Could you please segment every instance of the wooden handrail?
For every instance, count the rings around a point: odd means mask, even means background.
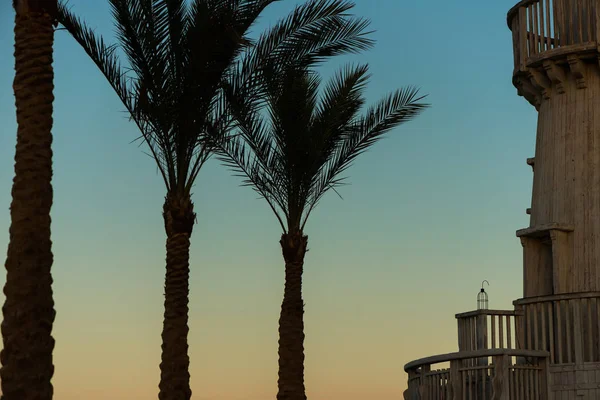
[[[532,297],[524,298],[513,301],[513,305],[524,305],[534,303],[550,302],[553,301],[570,300],[588,298],[600,298],[600,292],[580,292],[578,293],[570,293],[553,295]]]
[[[519,314],[514,310],[497,310],[483,309],[481,310],[476,310],[455,314],[455,318],[458,319],[463,318],[467,318],[480,315],[504,315],[513,316]]]
[[[518,12],[519,8],[528,6],[539,2],[539,0],[522,0],[514,6],[508,11],[507,16],[507,21],[508,26],[512,31],[512,20]]]
[[[535,350],[499,349],[491,349],[457,352],[444,354],[423,358],[409,362],[404,367],[405,373],[420,367],[444,362],[475,358],[481,358],[506,355],[512,357],[525,357],[544,358],[549,356],[549,352],[545,351]]]

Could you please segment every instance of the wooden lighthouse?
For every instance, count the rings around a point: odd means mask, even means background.
[[[405,399],[450,400],[492,399],[497,400],[600,400],[600,8],[600,0],[523,0],[509,11],[507,21],[512,32],[514,60],[513,83],[519,92],[538,112],[535,156],[526,160],[533,170],[533,188],[529,227],[517,231],[523,250],[523,298],[513,301],[514,310],[495,310],[481,309],[456,315],[458,326],[458,352],[435,356],[414,361],[404,366],[409,378]]]

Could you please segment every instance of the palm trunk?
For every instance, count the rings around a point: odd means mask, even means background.
[[[161,378],[159,385],[159,400],[189,400],[191,396],[188,348],[187,338],[189,329],[188,324],[189,278],[189,257],[190,239],[195,219],[192,202],[189,196],[178,196],[174,194],[168,194],[163,209],[163,214],[167,236],[166,247],[167,254],[166,263],[164,318],[162,336]]]
[[[285,262],[285,282],[284,295],[279,322],[279,374],[277,400],[306,400],[304,381],[304,325],[303,321],[304,307],[302,296],[302,278],[304,258],[307,246],[307,237],[300,232],[289,234],[283,234],[280,241]]]
[[[4,290],[6,298],[2,311],[4,319],[2,323],[3,349],[0,355],[1,364],[0,375],[3,400],[51,400],[53,395],[51,380],[54,370],[52,354],[54,347],[52,328],[55,316],[52,288],[51,268],[53,261],[51,246],[51,223],[50,212],[53,200],[52,177],[52,157],[53,69],[53,19],[47,14],[18,9],[15,24],[15,66],[16,72],[13,86],[16,100],[18,130],[15,160],[15,176],[12,189],[10,239],[6,262],[7,275]]]

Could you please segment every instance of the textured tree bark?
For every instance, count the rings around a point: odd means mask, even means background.
[[[189,256],[190,240],[195,220],[193,205],[189,196],[180,197],[175,194],[168,194],[163,209],[163,214],[167,236],[166,247],[167,254],[166,261],[164,316],[162,338],[161,377],[159,385],[159,400],[189,400],[191,396],[188,348],[187,336],[189,331],[188,322],[189,280]]]
[[[285,262],[285,282],[284,295],[279,322],[279,374],[277,400],[306,400],[304,380],[304,325],[303,321],[304,307],[302,296],[302,282],[303,264],[307,246],[307,237],[300,232],[289,234],[283,234],[280,241]]]
[[[52,329],[55,316],[52,288],[51,266],[53,262],[50,212],[53,200],[52,169],[53,82],[53,19],[50,15],[29,9],[22,12],[17,11],[15,23],[15,77],[13,86],[16,100],[18,130],[15,160],[15,176],[12,189],[10,239],[5,267],[7,271],[4,293],[6,298],[3,308],[3,321],[1,327],[4,348],[0,354],[0,376],[3,400],[50,400],[53,396],[52,378],[54,371],[52,352],[54,348]]]

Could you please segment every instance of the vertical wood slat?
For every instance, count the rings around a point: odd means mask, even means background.
[[[483,369],[481,370],[482,374],[482,392],[483,398],[486,398],[486,385],[487,373],[487,369]]]
[[[507,347],[509,348],[513,348],[512,345],[512,337],[511,320],[512,316],[508,315],[510,316],[507,316]]]
[[[544,39],[546,34],[545,33],[546,26],[544,23],[544,0],[537,0],[539,1],[536,5],[536,14],[538,17],[538,24],[537,22],[539,48],[541,53],[545,51],[545,41]]]
[[[555,345],[554,340],[554,319],[553,306],[552,302],[547,302],[548,328],[549,337],[550,353],[550,358],[552,363],[556,363]]]
[[[472,350],[476,349],[476,327],[475,318],[469,318],[470,326],[470,345]]]
[[[572,333],[573,331],[574,356],[574,360],[577,365],[582,365],[584,360],[583,353],[583,346],[582,337],[583,329],[581,317],[581,308],[582,300],[578,299],[573,301],[573,326]]]
[[[597,299],[594,299],[595,306],[595,315],[597,323],[597,325],[598,335],[600,335],[600,301],[599,303]],[[598,357],[597,361],[600,361],[600,340],[597,339],[597,345],[598,345],[597,351]],[[596,338],[598,338],[598,336],[596,336]]]
[[[525,377],[523,371],[525,371],[521,368],[518,369],[519,380],[519,384],[518,391],[519,391],[518,395],[518,399],[521,400],[524,398],[525,394],[525,385],[526,385],[525,381]]]
[[[527,349],[531,349],[532,343],[532,339],[531,318],[531,305],[527,305],[525,308],[525,316],[526,334],[527,344],[526,342]]]
[[[522,61],[521,58],[522,56],[520,52],[520,44],[521,38],[520,40],[519,23],[518,18],[513,18],[511,27],[512,31],[513,41],[513,47],[514,69],[514,74],[518,71]]]
[[[597,40],[596,34],[598,23],[597,24],[598,21],[596,16],[597,10],[598,9],[596,0],[589,0],[590,4],[590,41],[593,42]]]
[[[595,11],[593,3],[593,0],[587,0],[586,8],[586,12],[585,15],[587,16],[586,21],[587,30],[586,35],[586,42],[593,42],[594,40],[594,34],[593,36],[594,29],[594,25],[593,20],[595,15]]]
[[[552,49],[552,39],[553,33],[551,29],[551,5],[550,0],[545,0],[546,8],[545,6],[546,12],[546,50],[548,50]]]
[[[497,348],[496,343],[496,317],[495,315],[491,315],[491,348]]]
[[[553,16],[553,25],[554,37],[555,41],[554,46],[555,48],[560,46],[560,37],[561,33],[559,30],[559,22],[557,16],[557,1],[560,1],[558,0],[552,0],[553,2],[552,12]]]
[[[499,324],[499,346],[497,347],[502,348],[504,347],[504,335],[503,316],[501,315],[498,316]]]
[[[566,359],[567,363],[573,362],[571,335],[570,317],[571,312],[570,307],[570,302],[562,300],[560,302],[562,311],[563,309],[566,341]]]
[[[545,309],[546,311],[545,303],[539,303],[539,312],[541,319],[541,343],[542,341],[541,349],[547,351],[549,351],[549,346],[547,340],[546,319],[546,314]]]
[[[528,24],[528,33],[527,37],[529,45],[529,56],[531,56],[537,54],[536,50],[535,49],[535,35],[534,31],[533,10],[533,6],[534,5],[530,4],[527,6]]]
[[[527,9],[524,7],[520,7],[518,12],[519,16],[518,18],[519,24],[519,43],[520,51],[519,49],[520,59],[520,63],[519,70],[525,70],[526,64],[526,60],[529,54],[528,51],[528,43],[527,20]]]
[[[538,9],[538,4],[540,4],[536,2],[532,4],[531,5],[531,9],[533,16],[533,30],[532,28],[533,36],[534,54],[536,54],[540,53],[539,45],[540,41],[539,30],[539,22],[538,18],[539,14]]]
[[[587,347],[587,351],[584,351],[584,355],[587,355],[587,360],[585,357],[583,361],[591,362],[595,361],[594,353],[593,338],[592,311],[592,299],[588,298],[589,299],[585,299],[586,305],[587,305],[586,310],[587,330],[585,332],[588,339]]]
[[[589,14],[593,14],[591,16],[593,22],[592,27],[592,35],[595,35],[594,39],[596,42],[600,42],[600,24],[600,20],[597,18],[600,18],[600,6],[599,6],[597,1],[593,0],[592,1],[592,5],[593,11]]]
[[[567,17],[564,11],[565,7],[564,0],[557,0],[558,5],[559,5],[557,13],[559,17],[559,20],[561,35],[560,45],[563,46],[570,44],[570,31],[567,25]]]
[[[534,303],[532,309],[533,307],[533,327],[532,331],[533,335],[533,349],[535,350],[539,350],[539,337],[538,316],[538,304],[540,303]]]
[[[563,363],[564,358],[563,357],[563,337],[562,333],[563,329],[563,325],[561,315],[561,302],[555,303],[557,317],[555,322],[557,335],[556,336],[557,347],[558,347],[557,351],[558,355],[557,360],[558,358],[558,363]]]
[[[466,394],[467,396],[466,389],[467,389],[466,384],[466,372],[468,371],[461,371],[462,390],[462,400],[466,400]]]
[[[584,11],[583,6],[583,0],[576,0],[574,9],[576,10],[576,15],[574,19],[576,19],[577,20],[576,27],[578,43],[583,43],[583,31],[584,29],[583,24],[584,20],[583,15]]]

